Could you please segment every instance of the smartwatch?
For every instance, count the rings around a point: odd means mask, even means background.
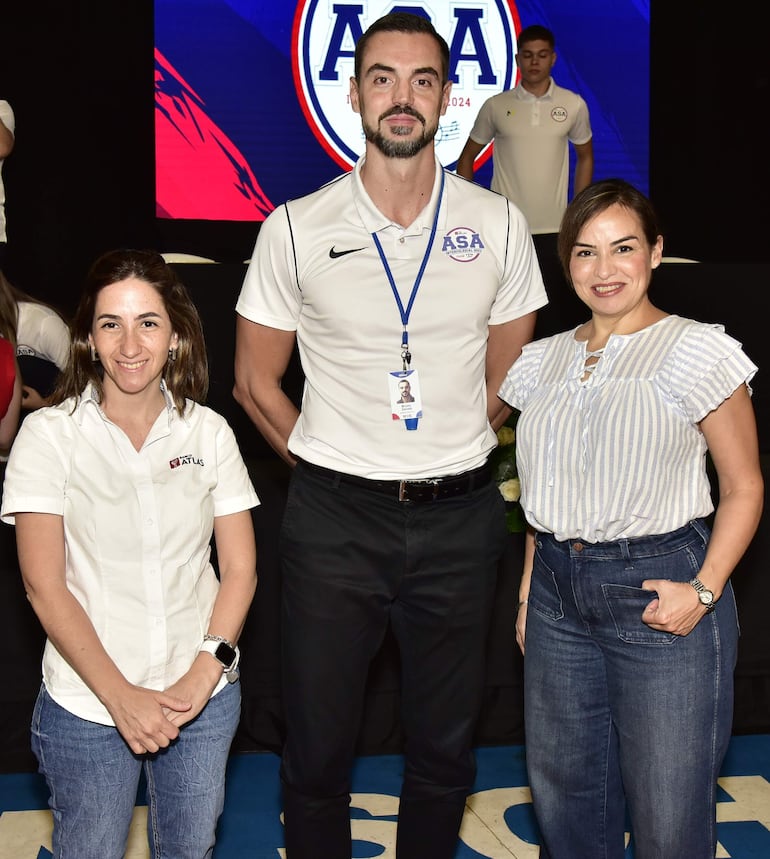
[[[232,683],[236,681],[239,675],[238,671],[239,653],[236,647],[224,637],[206,634],[199,650],[209,653],[222,664],[223,671],[227,677],[228,682]]]

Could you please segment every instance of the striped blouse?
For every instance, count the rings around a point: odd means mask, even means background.
[[[521,485],[521,501],[527,521],[537,530],[552,533],[558,538],[602,542],[669,532],[698,517],[708,516],[714,510],[706,467],[707,444],[697,424],[744,383],[748,386],[757,369],[736,340],[725,333],[723,325],[698,322],[671,315],[632,335],[612,335],[586,379],[587,343],[575,340],[576,329],[527,344],[498,391],[501,399],[521,412],[517,427],[517,461]]]

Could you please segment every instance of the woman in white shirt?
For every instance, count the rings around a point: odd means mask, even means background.
[[[730,575],[755,534],[764,500],[750,382],[757,369],[723,327],[668,315],[649,301],[648,290],[653,270],[661,262],[663,241],[650,200],[623,180],[604,180],[581,191],[566,209],[559,236],[559,259],[576,293],[592,313],[589,320],[575,329],[525,346],[498,395],[521,413],[517,425],[517,458],[524,510],[530,529],[517,618],[517,637],[525,656],[525,728],[529,780],[542,839],[541,857],[549,859],[621,859],[625,854],[625,815],[628,808],[636,859],[713,859],[716,847],[716,782],[731,734],[738,624]],[[719,499],[711,532],[706,520],[715,511],[705,465],[709,451],[719,477]]]
[[[65,368],[69,357],[70,339],[70,329],[68,323],[57,309],[46,303],[34,298],[18,288],[0,270],[0,334],[14,343],[22,379],[22,408],[26,411],[31,411],[46,405],[60,372]]]
[[[46,632],[42,685],[32,720],[32,746],[49,786],[54,820],[53,851],[55,859],[117,859],[124,855],[142,767],[147,779],[148,831],[154,856],[210,857],[224,800],[225,766],[240,714],[237,643],[256,585],[254,535],[250,509],[259,504],[232,431],[223,418],[203,405],[209,383],[202,325],[189,295],[159,253],[114,250],[93,265],[74,320],[71,358],[49,406],[28,415],[8,458],[1,514],[5,522],[15,523],[21,569],[28,597]],[[218,572],[210,562],[212,532],[215,538]]]

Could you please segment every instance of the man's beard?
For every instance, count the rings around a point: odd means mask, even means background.
[[[438,124],[432,128],[427,128],[425,117],[409,106],[396,106],[380,116],[377,128],[372,127],[362,120],[363,129],[366,140],[372,143],[387,157],[404,159],[413,157],[432,142],[438,130]],[[408,139],[386,138],[379,129],[380,123],[389,116],[396,114],[406,114],[414,117],[422,123],[422,133],[417,137],[410,136]],[[392,131],[397,136],[401,133],[414,132],[414,126],[392,126]]]

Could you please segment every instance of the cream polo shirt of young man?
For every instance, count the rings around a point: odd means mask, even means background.
[[[494,139],[493,175],[490,187],[514,201],[525,214],[533,234],[557,233],[568,198],[569,174],[569,141],[576,146],[593,139],[587,104],[579,94],[559,86],[552,79],[544,96],[537,97],[520,85],[491,97],[482,105],[469,137],[483,146]]]

